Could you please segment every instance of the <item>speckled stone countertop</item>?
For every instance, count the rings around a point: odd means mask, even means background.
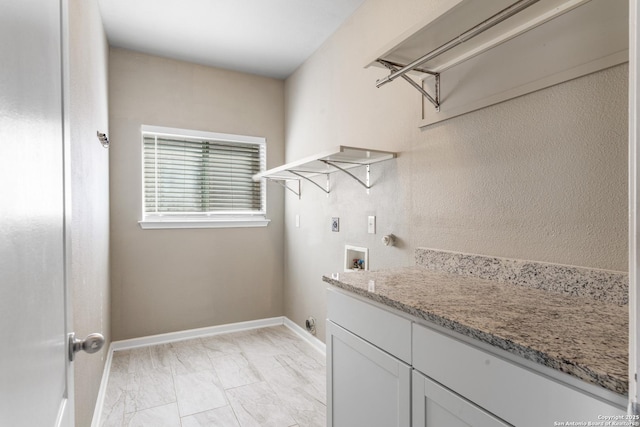
[[[325,282],[494,346],[621,394],[628,393],[628,306],[583,296],[575,296],[462,274],[423,267],[426,263],[419,266],[376,271],[347,272],[323,277]]]

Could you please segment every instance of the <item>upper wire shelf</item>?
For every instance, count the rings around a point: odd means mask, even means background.
[[[259,180],[263,178],[280,183],[288,190],[300,196],[300,181],[303,180],[311,183],[326,193],[330,193],[329,180],[329,175],[336,172],[344,173],[365,187],[368,191],[371,187],[369,165],[388,160],[398,156],[393,152],[346,146],[338,146],[330,150],[273,168],[253,176],[253,180]],[[366,178],[362,180],[350,171],[350,169],[366,166]],[[323,174],[328,178],[325,188],[312,178]],[[289,186],[288,181],[297,181],[297,188]]]
[[[435,18],[404,35],[389,48],[378,55],[370,65],[381,65],[389,69],[390,74],[376,81],[376,86],[380,87],[401,77],[417,90],[439,111],[441,106],[440,76],[442,72],[551,20],[591,0],[494,0],[490,2],[483,0],[459,0],[453,7]],[[435,76],[432,93],[413,80],[409,74],[417,74]]]

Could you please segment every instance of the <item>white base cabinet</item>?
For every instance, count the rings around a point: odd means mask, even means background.
[[[509,425],[457,395],[429,378],[414,370],[413,375],[412,400],[413,404],[413,427],[508,427]]]
[[[614,407],[609,403],[539,373],[534,372],[427,327],[414,324],[413,331],[413,367],[427,376],[504,420],[519,427],[529,427],[552,426],[556,423],[571,421],[595,425],[605,416],[624,415],[624,409]]]
[[[409,315],[399,315],[379,304],[367,302],[358,297],[330,289],[328,294],[327,351],[327,427],[534,427],[558,425],[568,421],[585,425],[602,421],[602,417],[624,416],[626,398],[587,384],[577,387],[561,379],[563,374],[552,372],[552,378],[533,367],[521,364],[512,356],[477,347],[454,336],[412,321]],[[598,393],[609,398],[598,397]]]
[[[410,427],[410,401],[411,367],[333,323],[328,321],[327,328],[328,381],[327,385],[329,390],[327,426],[332,427]]]

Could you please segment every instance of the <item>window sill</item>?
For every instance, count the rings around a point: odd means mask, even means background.
[[[269,224],[270,220],[265,218],[238,218],[204,219],[164,218],[162,219],[151,219],[143,220],[138,222],[142,229],[167,229],[222,228],[242,228],[265,227]]]

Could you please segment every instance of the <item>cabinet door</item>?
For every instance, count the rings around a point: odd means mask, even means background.
[[[327,427],[410,427],[410,418],[411,368],[407,365],[353,334],[329,321],[327,327]]]
[[[413,389],[412,393],[413,399],[413,427],[506,427],[511,425],[502,421],[456,394],[414,370],[413,375]]]

